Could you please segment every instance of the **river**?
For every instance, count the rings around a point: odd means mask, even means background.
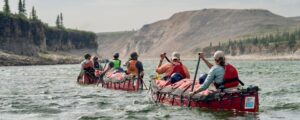
[[[261,89],[259,96],[260,98],[260,108],[259,112],[255,114],[251,113],[239,114],[228,111],[214,111],[199,109],[194,109],[190,110],[185,108],[155,104],[151,99],[150,95],[147,90],[136,93],[132,93],[124,91],[118,91],[108,90],[94,85],[90,86],[82,86],[75,83],[79,71],[80,65],[62,65],[28,66],[20,66],[0,67],[0,120],[73,120],[122,119],[178,119],[182,120],[187,119],[203,119],[207,120],[212,119],[300,119],[300,61],[229,61],[238,68],[240,79],[247,85],[258,85]],[[149,75],[154,74],[154,69],[158,61],[143,61],[146,73],[145,80],[148,85]],[[195,71],[196,61],[183,61],[188,67],[192,77]],[[200,68],[200,72],[207,72],[208,68],[201,62]]]

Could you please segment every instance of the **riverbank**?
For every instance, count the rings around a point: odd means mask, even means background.
[[[298,60],[296,61],[300,60],[300,55],[292,54],[288,55],[247,55],[231,56],[227,56],[225,57],[229,60],[257,60],[261,61],[270,60],[291,60],[289,61]]]
[[[239,55],[235,56],[225,55],[226,59],[229,60],[255,60],[259,61],[274,60],[274,61],[279,60],[284,60],[291,61],[295,60],[296,61],[300,60],[300,50],[298,54],[298,52],[293,54],[274,55],[267,54],[263,55],[264,54],[257,54],[243,55]],[[191,54],[190,56],[183,56],[182,55],[181,60],[197,60],[197,55],[195,54],[192,58]],[[160,59],[159,56],[155,58],[147,57],[141,57],[140,60],[156,60],[158,61]],[[208,57],[209,60],[214,58],[212,58],[212,57]],[[169,56],[168,55],[169,59],[171,58],[170,54]]]
[[[32,65],[47,65],[66,64],[79,64],[82,60],[83,59],[79,56],[85,54],[83,53],[88,53],[97,54],[91,50],[80,50],[80,55],[78,50],[74,51],[62,52],[55,52],[39,53],[38,56],[31,57],[13,54],[0,51],[0,66],[11,66]],[[229,60],[250,60],[265,61],[269,60],[274,61],[278,60],[295,61],[299,61],[300,59],[300,55],[298,54],[277,55],[264,55],[253,54],[249,55],[244,55],[234,56],[226,55],[226,59]],[[149,57],[141,57],[140,60],[159,60],[159,58]],[[182,60],[197,60],[197,56],[193,57],[195,58],[189,57],[182,57]],[[209,58],[207,59],[211,59],[213,58]]]
[[[31,65],[46,65],[65,64],[78,64],[82,60],[80,57],[67,55],[52,53],[39,53],[38,56],[32,56],[34,57],[29,56],[25,56],[8,53],[0,51],[0,66],[12,66]]]

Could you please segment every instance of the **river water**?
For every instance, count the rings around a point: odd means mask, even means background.
[[[80,65],[60,65],[38,66],[24,66],[0,67],[0,120],[72,120],[121,119],[181,119],[202,119],[206,120],[213,119],[300,119],[300,61],[229,61],[238,68],[240,77],[246,85],[258,85],[261,89],[259,96],[260,98],[260,113],[252,114],[247,113],[241,114],[223,111],[214,111],[199,109],[194,109],[190,110],[186,108],[162,105],[153,103],[147,90],[136,93],[132,93],[124,91],[115,91],[95,86],[83,86],[76,84],[75,79],[78,74]],[[145,81],[148,85],[149,75],[153,74],[157,61],[143,61],[146,73]],[[186,61],[184,62],[188,67],[193,77],[195,69],[196,61]],[[208,71],[207,67],[201,62],[200,71],[203,72]]]

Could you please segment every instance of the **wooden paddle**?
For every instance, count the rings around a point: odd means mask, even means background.
[[[197,65],[194,77],[192,87],[191,92],[193,92],[194,88],[197,75],[199,67],[201,57],[200,59],[200,53],[197,55],[199,55],[198,58]],[[188,100],[188,107],[190,107],[190,105],[191,95]]]

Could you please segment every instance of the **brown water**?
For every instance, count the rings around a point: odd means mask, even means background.
[[[238,68],[240,77],[246,85],[257,85],[262,89],[260,92],[260,112],[256,114],[238,114],[231,112],[203,110],[204,109],[194,109],[190,110],[185,108],[155,104],[151,99],[150,95],[147,90],[137,93],[133,93],[122,91],[114,91],[95,86],[79,86],[75,81],[79,71],[79,65],[62,65],[38,66],[0,67],[0,120],[39,120],[43,119],[50,120],[69,120],[80,119],[80,120],[115,119],[203,119],[207,120],[212,119],[296,119],[300,118],[300,66],[300,62],[296,61],[232,61],[230,62]],[[148,85],[149,75],[154,74],[154,68],[158,61],[144,61],[146,75],[145,80]],[[185,61],[192,75],[195,69],[196,61]],[[209,71],[201,62],[200,72]]]

